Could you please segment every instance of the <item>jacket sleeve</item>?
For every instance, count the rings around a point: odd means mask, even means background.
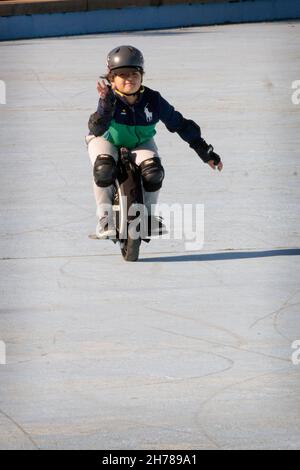
[[[98,104],[97,111],[90,116],[88,124],[89,131],[96,136],[100,136],[104,134],[109,127],[111,121],[114,113],[116,100],[114,95],[112,91],[111,91],[108,96],[105,100],[100,97]]]
[[[180,137],[191,145],[201,140],[201,129],[194,121],[184,118],[180,112],[176,111],[172,105],[170,104],[159,94],[159,118],[165,125],[170,132],[177,132]]]

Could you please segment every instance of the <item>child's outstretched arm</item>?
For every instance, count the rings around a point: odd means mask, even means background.
[[[159,95],[159,109],[160,119],[166,126],[170,132],[177,132],[182,139],[188,143],[193,150],[197,153],[199,157],[213,169],[217,168],[220,172],[224,166],[218,154],[215,153],[212,145],[208,145],[201,136],[201,129],[195,122],[184,118],[181,113],[175,110],[173,106],[169,104],[166,100]]]
[[[111,86],[107,85],[103,79],[101,82],[97,82],[97,86],[96,86],[99,97],[98,107],[96,112],[91,115],[89,119],[88,126],[91,133],[96,136],[102,136],[109,127],[113,114],[116,100],[112,90],[114,89],[114,84]]]
[[[200,137],[200,138],[190,144],[190,147],[194,149],[201,159],[206,163],[213,169],[215,170],[217,167],[220,172],[222,170],[223,166],[223,164],[218,154],[215,153],[212,145],[208,145],[205,141],[205,140]]]

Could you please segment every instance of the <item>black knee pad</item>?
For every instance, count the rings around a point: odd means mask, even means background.
[[[98,155],[94,164],[94,168],[93,172],[94,176],[94,180],[97,186],[102,187],[107,187],[111,185],[115,180],[117,176],[117,168],[116,163],[114,159],[111,155],[101,154],[103,155]]]
[[[156,191],[162,187],[162,183],[165,175],[164,169],[159,158],[158,157],[155,157],[145,160],[140,164],[140,168],[143,184],[146,191],[151,192]]]

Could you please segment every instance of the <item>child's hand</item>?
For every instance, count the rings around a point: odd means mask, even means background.
[[[223,168],[223,164],[221,160],[217,165],[214,164],[214,160],[209,160],[207,163],[214,171],[217,167],[220,172]]]
[[[221,159],[218,154],[215,153],[212,145],[208,145],[204,139],[203,138],[199,138],[199,139],[195,141],[190,144],[190,147],[194,149],[198,155],[203,161],[203,162],[208,164],[211,168],[215,170],[217,167],[219,171],[221,171],[223,167],[223,162],[222,164]]]
[[[104,80],[103,79],[100,83],[98,80],[97,85],[97,91],[99,95],[100,98],[104,100],[107,98],[110,92],[110,90],[115,88],[115,86],[113,82],[111,85],[111,87],[110,87],[106,84]]]

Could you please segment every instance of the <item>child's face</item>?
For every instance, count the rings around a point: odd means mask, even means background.
[[[113,71],[113,75],[112,80],[118,90],[122,93],[129,94],[134,93],[138,91],[141,85],[142,79],[142,75],[138,70],[131,68],[124,68],[118,69]]]

